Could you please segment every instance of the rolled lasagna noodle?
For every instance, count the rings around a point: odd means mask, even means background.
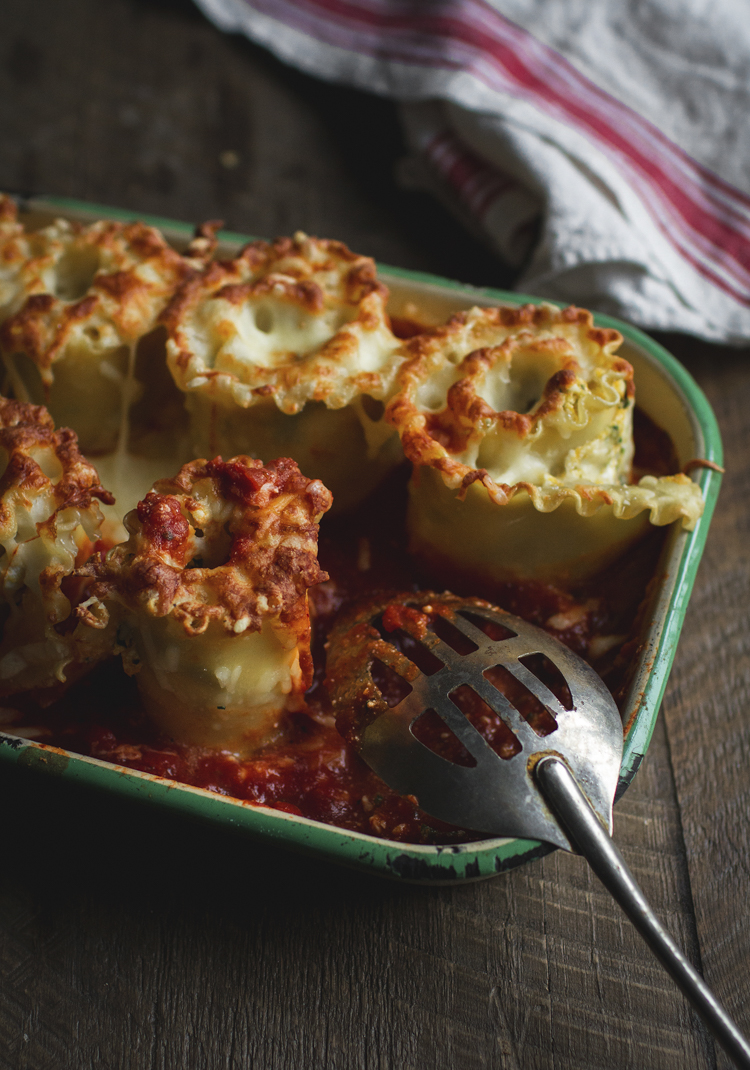
[[[392,334],[385,311],[386,289],[376,280],[373,260],[353,254],[342,243],[313,239],[299,233],[292,239],[252,243],[233,261],[211,264],[202,276],[184,285],[165,315],[169,367],[178,386],[186,395],[191,422],[192,446],[198,455],[291,456],[307,476],[321,479],[333,494],[337,511],[363,499],[402,455],[397,437],[381,417],[400,359],[400,341]]]
[[[108,617],[82,603],[74,615],[64,582],[71,577],[78,562],[99,540],[102,515],[97,501],[112,502],[111,495],[101,487],[96,470],[81,456],[72,430],[56,430],[46,409],[0,398],[0,547],[0,589],[3,624],[0,645],[0,695],[7,696],[26,691],[43,692],[51,687],[56,691],[78,677],[111,652],[114,637],[107,627]]]
[[[327,577],[316,561],[318,520],[331,504],[331,495],[321,483],[304,478],[292,460],[282,459],[266,465],[242,455],[231,460],[195,461],[185,465],[174,479],[162,479],[126,519],[131,538],[82,570],[92,602],[96,601],[120,621],[119,635],[126,672],[135,675],[144,705],[160,731],[179,742],[248,753],[277,737],[282,713],[299,707],[312,676],[307,588]]]
[[[634,447],[632,431],[634,392],[632,367],[615,353],[622,339],[618,331],[594,328],[591,314],[580,309],[530,305],[521,308],[473,309],[455,316],[447,325],[408,342],[409,358],[399,374],[399,386],[387,409],[387,419],[398,429],[405,453],[414,465],[408,516],[411,549],[435,567],[480,583],[530,579],[570,583],[586,579],[619,555],[649,524],[663,525],[679,520],[690,529],[704,508],[699,487],[683,474],[665,477],[644,476],[636,486],[630,483]]]
[[[203,264],[213,248],[213,224],[203,227],[184,257],[171,248],[157,230],[144,224],[103,221],[84,226],[60,220],[36,232],[27,232],[15,219],[15,207],[8,197],[0,199],[0,289],[0,346],[11,391],[22,401],[43,401],[57,423],[74,427],[85,453],[105,453],[126,445],[129,413],[148,387],[135,373],[137,343],[155,329],[158,317],[181,282]],[[147,381],[156,369],[149,353],[145,355],[140,372]]]
[[[16,204],[12,198],[0,193],[0,324],[19,310],[29,295],[46,291],[50,278],[54,276],[55,265],[64,252],[62,243],[56,239],[55,228],[33,232],[27,231],[17,218],[18,212]]]

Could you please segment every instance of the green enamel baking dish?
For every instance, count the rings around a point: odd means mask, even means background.
[[[250,836],[390,878],[445,884],[488,877],[546,853],[552,848],[531,840],[497,838],[446,847],[399,844],[367,835],[349,832],[301,817],[258,806],[0,732],[0,759],[206,820],[237,828]],[[722,479],[718,472],[703,467],[696,476],[706,500],[705,512],[691,533],[672,526],[665,544],[647,625],[623,711],[627,729],[618,795],[623,792],[639,767],[649,745]],[[685,369],[665,349],[636,328],[607,316],[596,316],[598,325],[617,328],[626,339],[620,353],[634,365],[638,405],[671,435],[681,466],[697,457],[722,465],[722,446],[715,417],[703,393]],[[398,315],[411,300],[438,323],[453,312],[473,306],[538,302],[538,298],[490,289],[478,289],[437,277],[382,265],[381,276],[391,290],[391,311]],[[193,234],[191,225],[67,199],[49,198],[25,202],[22,206],[29,218],[63,217],[84,221],[102,218],[125,220],[137,218],[158,227],[179,248]],[[220,255],[232,255],[249,237],[222,232]]]

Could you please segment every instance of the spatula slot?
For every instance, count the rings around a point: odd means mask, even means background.
[[[427,709],[411,724],[410,731],[417,740],[438,756],[457,765],[469,768],[476,767],[477,761],[460,741],[455,734],[437,713],[434,709]]]
[[[563,674],[555,663],[543,653],[535,653],[522,656],[517,659],[548,688],[566,710],[571,710],[575,708],[569,686]]]
[[[383,625],[382,618],[374,623],[383,639],[402,653],[426,676],[431,676],[444,667],[442,661],[410,634],[401,628],[389,632]]]
[[[483,673],[484,677],[499,691],[503,694],[534,731],[539,736],[545,736],[556,730],[558,726],[556,720],[535,695],[519,681],[515,677],[508,669],[501,665],[487,668]]]
[[[457,614],[462,617],[481,631],[490,639],[494,641],[502,641],[513,638],[517,636],[516,632],[494,620],[488,619],[477,614],[462,610]]]
[[[373,659],[371,666],[371,672],[373,681],[389,707],[393,708],[411,693],[413,689],[411,685],[392,668],[379,659]]]
[[[479,648],[476,644],[453,624],[444,617],[438,615],[430,622],[430,628],[434,633],[457,653],[464,656],[475,652]]]
[[[468,685],[464,684],[453,690],[449,696],[451,700],[483,737],[485,741],[500,758],[509,759],[520,753],[523,747],[512,731],[495,711]]]

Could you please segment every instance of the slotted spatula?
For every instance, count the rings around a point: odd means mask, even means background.
[[[587,663],[542,629],[477,600],[435,596],[402,597],[388,619],[382,605],[367,607],[328,647],[336,666],[330,677],[339,728],[375,772],[397,793],[415,796],[422,810],[449,823],[487,833],[541,840],[583,855],[737,1066],[750,1069],[750,1044],[659,922],[611,838],[613,802],[621,764],[623,733],[619,711],[602,680]],[[500,757],[465,715],[467,689],[501,718],[516,740]],[[435,711],[463,756],[460,762],[442,756],[416,736],[413,728],[426,711]],[[398,675],[410,692],[403,697],[391,690],[390,706],[374,670],[379,665]],[[561,673],[565,686],[548,685],[533,668],[542,664]],[[498,674],[509,674],[516,683],[504,688],[516,705],[499,689]],[[528,714],[541,703],[545,718]]]

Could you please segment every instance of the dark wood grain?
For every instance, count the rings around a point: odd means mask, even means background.
[[[0,154],[0,188],[71,196],[188,220],[222,217],[230,229],[269,237],[301,229],[324,236],[333,235],[380,259],[487,284],[500,284],[509,277],[497,260],[465,235],[452,218],[420,196],[395,190],[392,165],[403,151],[394,107],[371,96],[320,84],[285,68],[242,38],[219,35],[188,0],[119,0],[103,5],[90,0],[43,1],[32,19],[23,0],[10,0],[4,6],[0,69],[0,111],[3,142]],[[235,154],[237,166],[225,167],[226,152]]]
[[[702,1070],[717,1066],[713,1043],[581,860],[558,853],[490,882],[440,889],[396,885],[286,854],[237,836],[14,770],[2,770],[3,861],[0,888],[0,1066],[20,1070],[267,1068],[271,1070],[479,1070]],[[36,1],[6,0],[0,44],[0,188],[72,196],[183,219],[224,218],[234,230],[270,235],[298,228],[342,239],[382,260],[486,284],[507,283],[507,271],[428,199],[398,190],[391,174],[402,149],[395,110],[389,103],[315,82],[285,68],[246,42],[222,36],[185,0]],[[660,723],[647,759],[616,812],[616,839],[660,916],[748,1028],[748,733],[744,719],[750,673],[748,452],[749,358],[672,339],[708,392],[720,418],[732,463]]]
[[[0,940],[3,994],[1,1042],[12,1067],[219,1067],[228,1066],[370,1068],[481,1068],[711,1067],[710,1048],[681,999],[581,860],[559,853],[493,881],[445,889],[398,886],[253,845],[236,835],[152,813],[60,783],[26,777],[13,769],[0,786],[3,812],[15,816],[3,840],[7,869],[0,885]],[[696,955],[684,857],[674,848],[680,822],[670,784],[665,737],[661,727],[639,778],[618,807],[617,837],[645,890],[679,940]]]
[[[689,865],[690,879],[706,975],[746,1031],[750,1029],[750,917],[747,910],[750,897],[750,732],[747,719],[750,708],[750,416],[750,351],[730,352],[691,340],[672,338],[667,340],[703,386],[719,420],[725,444],[727,473],[664,707]]]

